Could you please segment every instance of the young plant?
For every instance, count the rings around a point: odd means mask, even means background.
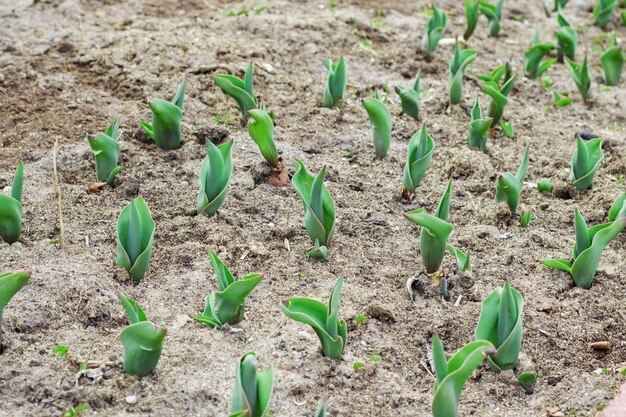
[[[476,340],[487,340],[495,346],[497,352],[488,358],[489,365],[494,372],[511,369],[515,367],[521,349],[522,339],[522,312],[524,301],[521,295],[506,282],[503,288],[496,288],[483,302],[478,324],[475,332]]]
[[[603,53],[600,60],[603,71],[603,76],[604,80],[607,85],[617,85],[621,78],[624,65],[624,53],[622,48],[617,46],[616,38],[613,36],[610,46]]]
[[[376,98],[367,98],[363,100],[363,106],[367,112],[371,125],[373,135],[373,139],[376,158],[383,159],[387,154],[390,146],[391,140],[392,120],[391,115],[386,105],[380,100]]]
[[[265,369],[260,371],[256,370],[256,353],[252,352],[247,352],[240,360],[237,365],[236,372],[236,380],[231,400],[231,417],[263,417],[269,414],[269,405],[273,389],[273,371],[271,367]]]
[[[420,106],[420,78],[419,73],[416,78],[412,88],[406,89],[402,87],[395,87],[395,91],[398,95],[400,97],[402,109],[402,113],[410,116],[416,120],[419,120]]]
[[[507,122],[501,119],[500,121],[500,125],[504,136],[510,138],[514,137],[515,133],[514,126],[513,128],[512,119]]]
[[[560,9],[558,8],[564,8],[570,0],[554,0],[554,6],[553,10],[556,11]]]
[[[314,248],[309,251],[309,256],[318,259],[322,259],[326,258],[331,243],[334,230],[335,212],[334,204],[331,196],[327,188],[323,183],[325,174],[325,167],[314,177],[310,174],[302,162],[296,159],[298,169],[292,178],[292,183],[296,191],[303,201],[305,214],[305,226],[309,236],[314,243]]]
[[[280,161],[274,139],[274,125],[271,116],[265,110],[259,109],[254,109],[249,111],[250,118],[248,124],[249,135],[257,145],[263,157],[274,170],[279,167]]]
[[[486,152],[486,145],[487,139],[492,122],[492,118],[483,116],[478,99],[476,97],[474,105],[471,111],[471,121],[468,130],[468,143],[470,147],[479,149],[484,152]]]
[[[464,50],[460,51],[458,41],[455,43],[454,54],[449,64],[450,73],[449,76],[449,98],[451,104],[457,104],[461,101],[463,93],[463,82],[464,72],[468,65],[476,59],[477,53],[475,50]]]
[[[207,155],[203,161],[200,173],[200,193],[197,200],[197,214],[206,213],[209,217],[214,215],[224,202],[227,192],[233,168],[232,165],[232,150],[233,140],[228,141],[218,146],[214,145],[209,139],[206,143],[207,149]]]
[[[523,158],[520,166],[516,174],[514,175],[508,172],[503,174],[498,175],[496,183],[496,202],[507,202],[509,208],[512,214],[516,212],[518,205],[523,184],[527,169],[529,157],[528,147],[524,152]]]
[[[588,228],[584,218],[580,212],[576,209],[574,224],[575,228],[576,242],[573,252],[573,262],[565,259],[549,259],[541,260],[542,264],[550,268],[556,269],[568,272],[572,277],[577,286],[586,289],[591,287],[604,248],[623,230],[626,225],[626,205],[623,205],[616,215],[616,219],[607,223],[601,224]]]
[[[566,62],[572,76],[574,82],[578,90],[585,101],[591,98],[592,94],[591,85],[591,74],[589,69],[586,54],[582,65],[577,63],[573,61],[566,57]]]
[[[517,376],[517,380],[524,390],[527,395],[533,394],[535,384],[538,376],[536,372],[532,372],[524,372]]]
[[[618,0],[596,0],[595,6],[593,10],[593,15],[596,23],[601,29],[606,30],[608,25],[612,19],[613,13],[618,3]]]
[[[501,76],[495,76],[492,80],[486,81],[481,85],[482,90],[491,97],[488,106],[488,117],[492,118],[492,128],[498,125],[503,114],[505,108],[508,103],[508,96],[516,80],[516,76],[512,75],[509,79],[506,75],[507,70],[505,65],[501,72],[505,77],[504,83],[500,86],[498,83]]]
[[[325,59],[323,63],[328,72],[328,77],[323,96],[323,106],[329,108],[339,106],[343,98],[344,91],[346,86],[346,70],[344,58],[342,55],[338,62],[334,63],[329,59]]]
[[[548,193],[552,193],[554,188],[552,183],[549,179],[545,178],[544,178],[537,183],[537,187],[538,191],[542,193],[546,192]]]
[[[524,70],[531,78],[535,78],[539,77],[551,66],[557,61],[553,58],[544,59],[545,56],[550,54],[556,47],[553,43],[541,43],[540,41],[538,28],[537,27],[532,45],[524,54]]]
[[[219,74],[212,77],[216,85],[226,94],[233,98],[237,103],[242,113],[242,116],[246,116],[250,110],[258,108],[257,98],[253,90],[253,77],[254,67],[252,63],[250,63],[245,72],[243,80],[237,77],[231,75]]]
[[[128,374],[142,377],[153,372],[156,367],[161,355],[164,339],[168,330],[163,325],[157,326],[148,320],[144,312],[138,304],[133,300],[120,294],[119,299],[128,316],[130,325],[123,330],[120,336],[124,349],[124,371]]]
[[[571,104],[573,100],[569,97],[566,96],[567,92],[563,95],[556,91],[553,91],[553,102],[555,105],[555,107],[559,108],[567,106]]]
[[[596,171],[604,156],[602,149],[602,139],[598,138],[592,139],[586,142],[579,136],[577,139],[577,148],[572,155],[571,164],[571,180],[576,189],[580,191],[588,189],[591,185]]]
[[[575,60],[575,55],[577,39],[577,32],[572,28],[567,20],[563,16],[560,7],[558,10],[557,19],[559,26],[558,31],[554,32],[557,42],[558,47],[557,50],[557,58],[558,62],[563,62],[563,58],[566,57],[571,60]]]
[[[494,37],[498,37],[501,27],[500,23],[502,15],[502,11],[504,0],[500,0],[494,5],[485,1],[480,1],[480,10],[482,14],[486,16],[489,22],[489,36]]]
[[[494,347],[489,341],[483,340],[471,342],[465,345],[460,349],[447,361],[446,356],[441,340],[435,334],[432,339],[432,353],[435,375],[434,394],[432,404],[432,411],[433,417],[456,417],[458,414],[458,406],[462,390],[465,383],[483,361],[487,357],[495,353]]]
[[[437,281],[441,273],[441,266],[446,250],[448,250],[456,256],[460,269],[465,270],[471,269],[469,262],[469,256],[456,249],[447,243],[449,236],[454,229],[452,225],[447,222],[450,206],[450,198],[452,186],[452,181],[449,181],[445,191],[441,199],[434,215],[428,215],[424,209],[418,209],[404,213],[405,217],[410,221],[421,226],[420,235],[420,253],[427,272]],[[461,256],[457,253],[461,252]]]
[[[0,352],[2,348],[2,318],[3,310],[14,295],[27,284],[31,276],[31,271],[19,271],[17,272],[7,272],[0,274]]]
[[[137,197],[122,210],[118,219],[117,226],[117,265],[127,270],[131,278],[137,282],[143,278],[149,266],[153,242],[155,225],[150,213],[149,209],[143,198]]]
[[[9,244],[11,244],[18,241],[20,237],[22,228],[22,203],[21,203],[23,187],[23,176],[24,166],[21,161],[17,167],[13,180],[11,190],[11,194],[7,195],[0,193],[0,236],[2,240]]]
[[[446,15],[433,4],[432,9],[433,14],[427,23],[426,32],[422,40],[422,49],[426,49],[430,52],[434,52],[437,48],[439,43],[445,32],[447,21]]]
[[[212,292],[205,298],[205,308],[202,315],[193,317],[195,320],[210,327],[216,328],[220,328],[226,324],[234,325],[240,322],[244,316],[245,302],[246,298],[255,288],[259,284],[263,277],[261,274],[252,274],[236,280],[228,269],[217,256],[215,252],[211,251],[209,253],[218,284],[219,292]]]
[[[346,322],[338,316],[341,289],[344,281],[343,277],[339,277],[330,297],[328,305],[316,300],[308,298],[292,298],[284,301],[280,306],[281,311],[292,320],[310,325],[316,333],[321,343],[324,356],[332,358],[339,358],[342,354],[344,350],[347,338],[347,329]]]
[[[615,221],[618,217],[620,212],[626,207],[626,192],[622,192],[616,199],[611,206],[609,210],[608,218],[609,222]]]
[[[433,139],[428,133],[425,125],[414,134],[408,144],[407,159],[404,169],[403,176],[403,191],[402,195],[409,200],[412,194],[420,183],[428,168],[432,160],[433,153],[435,144]]]
[[[149,104],[152,114],[152,124],[142,121],[139,123],[149,137],[153,139],[157,147],[163,150],[174,150],[179,148],[181,144],[182,128],[182,111],[186,86],[186,79],[184,78],[180,85],[176,94],[172,102],[159,99],[152,100]]]
[[[327,417],[326,403],[323,399],[319,401],[318,407],[315,413],[314,417]]]
[[[481,12],[480,7],[480,0],[465,0],[464,3],[465,7],[466,21],[466,26],[463,38],[466,42],[471,37],[476,27]]]
[[[120,147],[118,142],[119,136],[119,120],[114,120],[104,133],[99,133],[94,137],[89,137],[88,141],[95,157],[97,180],[102,182],[106,182],[109,186],[113,186],[116,175],[121,172],[122,167],[117,165],[120,153]]]

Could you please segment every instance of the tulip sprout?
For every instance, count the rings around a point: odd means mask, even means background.
[[[615,216],[615,220],[588,228],[584,218],[580,212],[576,209],[574,225],[575,227],[576,243],[573,251],[573,262],[565,259],[549,259],[541,260],[542,264],[550,268],[556,269],[568,272],[572,277],[577,286],[588,290],[591,286],[604,248],[623,230],[626,225],[626,204],[623,204],[620,210]]]
[[[466,27],[463,38],[467,42],[472,35],[476,27],[481,12],[480,7],[480,0],[465,0]]]
[[[142,377],[153,372],[157,365],[161,355],[164,339],[167,333],[167,329],[162,325],[157,326],[148,320],[144,312],[138,304],[133,300],[120,294],[119,299],[128,316],[130,325],[123,330],[120,336],[124,349],[124,371],[128,374],[134,375]]]
[[[403,176],[403,190],[402,195],[409,201],[412,194],[419,185],[427,170],[432,160],[433,153],[435,144],[433,139],[428,133],[425,125],[414,134],[408,144],[407,159],[404,169]]]
[[[273,169],[278,169],[280,162],[274,139],[274,126],[271,115],[262,109],[254,109],[249,111],[250,118],[248,124],[249,135],[257,145],[263,157]]]
[[[489,36],[494,37],[498,37],[501,28],[500,23],[502,15],[502,11],[504,0],[499,0],[496,5],[491,4],[485,1],[480,1],[480,9],[481,13],[485,15],[489,22]]]
[[[524,54],[524,70],[533,78],[541,77],[542,74],[551,66],[556,62],[556,59],[550,58],[543,60],[544,57],[552,52],[556,48],[554,44],[550,43],[541,43],[540,41],[538,28],[537,27],[532,45]]]
[[[507,122],[501,119],[500,122],[500,126],[502,130],[503,135],[506,137],[513,138],[515,134],[515,130],[514,129],[512,119]]]
[[[292,298],[284,301],[280,306],[281,311],[292,320],[310,325],[317,335],[321,343],[324,356],[335,359],[340,357],[344,350],[347,338],[347,326],[345,321],[339,318],[338,314],[341,289],[344,281],[343,277],[340,276],[333,290],[327,305],[319,301],[308,298]]]
[[[382,101],[376,98],[366,98],[363,102],[363,106],[367,112],[371,125],[373,135],[373,139],[376,158],[383,159],[387,154],[390,146],[391,140],[392,122],[391,115],[388,109]]]
[[[326,404],[324,400],[320,400],[316,411],[314,417],[327,417],[327,415]]]
[[[471,121],[468,130],[468,143],[470,147],[479,149],[486,153],[486,146],[487,138],[492,122],[492,118],[483,116],[478,99],[476,97],[474,105],[471,111]]]
[[[553,188],[554,188],[552,183],[549,179],[545,178],[540,180],[537,184],[537,188],[539,192],[544,193],[544,192],[551,193],[553,192]]]
[[[325,59],[323,63],[328,73],[328,77],[323,96],[323,106],[329,108],[340,106],[346,85],[346,70],[344,58],[342,55],[338,62],[334,63],[329,59]]]
[[[174,150],[179,148],[181,144],[182,126],[182,111],[186,86],[186,79],[184,77],[172,102],[159,99],[152,100],[149,104],[152,114],[152,124],[142,121],[139,123],[149,137],[153,139],[157,147],[163,150]]]
[[[572,28],[567,20],[563,16],[560,7],[558,10],[557,19],[559,26],[559,30],[553,33],[557,40],[557,60],[562,63],[565,56],[571,60],[575,60],[575,55],[577,39],[577,32]]]
[[[529,210],[528,211],[522,212],[520,216],[519,223],[520,221],[520,226],[525,228],[529,225],[532,218],[532,212],[533,211]]]
[[[556,11],[560,9],[558,8],[564,8],[570,0],[554,0],[554,9],[552,10]]]
[[[96,166],[96,171],[97,181],[106,182],[109,186],[113,186],[116,175],[121,172],[122,167],[117,165],[120,153],[120,147],[118,141],[120,135],[119,130],[119,120],[114,120],[104,133],[99,133],[94,137],[89,137],[88,142],[94,154]]]
[[[197,200],[197,214],[206,213],[209,217],[214,215],[224,202],[227,192],[233,168],[232,165],[232,149],[233,141],[231,140],[217,146],[210,141],[206,141],[207,151],[207,155],[203,161],[200,173],[200,193]]]
[[[485,76],[481,77],[483,80],[488,79],[481,86],[483,91],[491,97],[488,106],[488,117],[492,118],[492,128],[498,125],[503,115],[505,107],[508,103],[508,96],[516,80],[516,76],[509,73],[512,71],[509,62],[507,64],[498,68],[487,77]],[[502,85],[499,85],[499,81],[504,75],[504,80]]]
[[[117,226],[117,264],[127,270],[131,278],[137,282],[143,278],[149,266],[153,242],[155,225],[147,205],[141,197],[137,197],[123,209],[118,219]]]
[[[571,179],[577,190],[581,191],[588,189],[591,185],[597,169],[604,157],[602,149],[602,139],[598,138],[592,139],[586,142],[579,136],[577,139],[577,148],[572,155],[571,164]]]
[[[601,29],[605,30],[612,19],[613,13],[618,3],[618,0],[596,0],[595,6],[593,10],[593,15],[596,23]]]
[[[405,217],[410,221],[421,226],[420,237],[420,253],[428,274],[438,283],[442,273],[441,265],[447,249],[457,257],[457,263],[460,270],[471,270],[471,265],[469,259],[469,255],[462,252],[447,243],[449,236],[454,229],[452,225],[447,222],[450,206],[450,198],[452,186],[452,181],[449,181],[437,208],[435,215],[428,215],[424,209],[418,209],[404,213]]]
[[[334,204],[331,196],[327,188],[323,183],[325,174],[325,167],[321,169],[315,177],[310,174],[302,162],[296,159],[295,163],[299,166],[292,179],[292,183],[296,191],[303,201],[305,213],[305,226],[309,236],[314,243],[314,248],[309,251],[309,256],[318,259],[323,259],[327,257],[328,253],[328,248],[331,243],[334,230],[335,212]]]
[[[521,349],[523,328],[522,319],[522,312],[524,301],[521,295],[506,282],[503,288],[496,288],[483,302],[479,320],[475,333],[476,340],[487,340],[495,346],[497,352],[488,358],[489,365],[494,372],[511,369],[515,367]]]
[[[533,394],[535,384],[538,376],[536,372],[532,372],[524,372],[517,376],[517,380],[524,390],[527,395]]]
[[[219,328],[227,324],[233,325],[239,323],[244,317],[245,302],[246,298],[255,288],[259,284],[263,277],[261,274],[253,274],[245,276],[239,280],[235,279],[228,269],[217,256],[215,252],[211,251],[209,253],[218,284],[219,292],[212,292],[205,298],[205,308],[202,315],[193,317],[195,320],[210,327]]]
[[[402,87],[395,87],[395,91],[398,95],[400,97],[402,109],[402,113],[410,116],[416,120],[420,119],[419,118],[420,108],[420,77],[418,73],[415,80],[412,88],[406,89]]]
[[[19,271],[17,272],[7,272],[0,274],[0,353],[2,349],[2,322],[3,310],[14,295],[27,284],[31,276],[31,271]]]
[[[606,49],[602,55],[600,60],[603,71],[603,77],[606,84],[614,86],[618,84],[621,78],[624,65],[624,53],[622,48],[617,46],[616,38],[613,35],[609,48]]]
[[[253,90],[253,77],[254,67],[252,63],[250,63],[247,68],[243,80],[235,76],[219,74],[212,77],[216,85],[226,94],[233,98],[237,103],[241,111],[243,116],[247,115],[249,111],[258,108],[258,103],[257,98]]]
[[[553,91],[553,102],[557,108],[559,108],[567,106],[571,104],[573,100],[569,97],[567,97],[567,92],[562,95],[556,91]]]
[[[439,43],[445,32],[447,22],[447,18],[444,12],[438,9],[434,3],[432,9],[433,15],[428,21],[425,34],[422,40],[422,49],[426,49],[430,52],[434,52],[437,48]]]
[[[462,390],[465,383],[483,361],[487,357],[495,353],[494,347],[489,341],[483,340],[471,342],[459,349],[448,361],[441,341],[437,335],[434,335],[432,341],[432,353],[435,375],[434,394],[432,404],[432,411],[433,417],[454,417],[458,415],[458,406]]]
[[[20,162],[17,167],[13,180],[11,190],[11,194],[7,195],[0,193],[0,238],[4,241],[10,244],[18,241],[20,237],[22,228],[22,202],[23,180],[24,164]]]
[[[518,205],[523,184],[527,169],[529,157],[528,147],[524,152],[523,158],[520,166],[516,174],[514,175],[508,172],[503,174],[498,175],[496,183],[496,202],[507,202],[509,208],[512,214],[516,212]]]
[[[273,389],[273,371],[271,367],[265,369],[260,371],[256,369],[256,353],[252,352],[247,352],[240,360],[237,365],[236,372],[236,380],[231,401],[231,416],[244,417],[263,417],[268,415],[270,401]]]
[[[618,218],[619,214],[624,208],[626,204],[626,192],[622,192],[616,199],[610,208],[608,218],[610,222],[614,221]]]
[[[457,104],[461,102],[463,91],[463,82],[464,72],[468,65],[476,59],[477,53],[475,50],[466,50],[460,51],[458,41],[455,43],[454,54],[449,64],[450,73],[449,76],[449,98],[451,104]]]
[[[585,101],[589,100],[592,96],[591,83],[591,74],[589,69],[587,60],[587,56],[585,55],[582,65],[575,62],[566,57],[566,61],[574,82],[578,90]]]

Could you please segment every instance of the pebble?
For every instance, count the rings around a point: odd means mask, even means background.
[[[135,396],[136,395],[126,396],[125,400],[127,404],[132,405],[137,403],[137,397]]]
[[[299,331],[298,334],[300,338],[300,339],[304,340],[308,340],[308,341],[312,340],[312,337],[308,332],[304,331]]]
[[[17,248],[21,248],[22,247],[22,243],[20,242],[15,242],[11,244],[11,247]]]

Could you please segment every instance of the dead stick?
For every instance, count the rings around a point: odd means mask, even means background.
[[[53,178],[54,184],[57,194],[57,208],[59,221],[60,233],[60,248],[63,249],[65,248],[65,237],[63,221],[62,210],[62,199],[60,187],[58,177],[57,166],[58,144],[58,138],[57,138],[54,145],[53,154]]]

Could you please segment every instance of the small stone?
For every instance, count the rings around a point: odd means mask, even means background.
[[[137,397],[134,395],[130,395],[132,396],[127,396],[125,399],[126,403],[130,405],[133,405],[137,403]]]
[[[20,248],[22,247],[22,243],[20,242],[15,242],[10,245],[15,248]]]
[[[312,337],[308,332],[304,331],[299,331],[298,334],[300,339],[310,341],[312,340]]]
[[[360,343],[363,347],[367,347],[367,342],[363,340],[361,340]]]

